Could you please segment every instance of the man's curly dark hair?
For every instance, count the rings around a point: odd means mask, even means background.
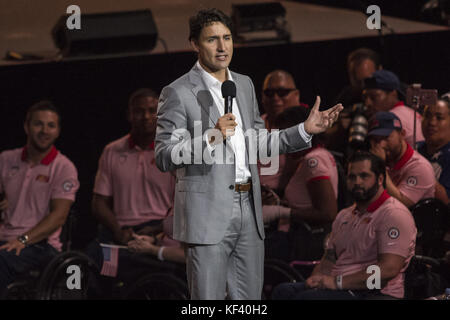
[[[229,17],[220,10],[215,8],[200,10],[197,14],[189,19],[189,25],[190,29],[189,40],[197,41],[199,37],[202,29],[206,26],[208,26],[215,22],[220,22],[226,26],[232,32],[232,21],[230,17]]]

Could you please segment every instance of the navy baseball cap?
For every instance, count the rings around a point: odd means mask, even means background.
[[[364,79],[364,89],[380,89],[388,91],[397,90],[398,92],[401,88],[400,85],[400,81],[398,77],[393,72],[386,70],[378,70],[373,73],[371,77]]]
[[[389,136],[393,130],[398,129],[402,130],[402,125],[400,120],[394,113],[388,112],[378,112],[369,120],[369,129],[368,136],[376,135],[379,136]]]

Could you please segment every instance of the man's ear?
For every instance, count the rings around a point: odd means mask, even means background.
[[[199,50],[197,41],[193,39],[194,40],[190,40],[191,46],[195,52],[199,53]]]
[[[300,93],[299,89],[296,89],[294,93],[295,97],[296,95],[296,100],[299,105],[300,105]]]
[[[24,124],[24,130],[26,134],[27,136],[29,132],[28,131],[28,121],[25,121]]]
[[[382,175],[384,174],[380,174],[378,178],[378,182],[379,186],[383,186],[383,180],[386,178]]]

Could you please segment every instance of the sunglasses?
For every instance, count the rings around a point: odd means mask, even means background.
[[[291,92],[296,90],[298,89],[292,88],[278,88],[276,89],[267,89],[263,90],[264,95],[271,98],[274,97],[274,96],[276,93],[278,97],[282,98],[286,96]]]

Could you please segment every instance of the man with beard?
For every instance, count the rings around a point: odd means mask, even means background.
[[[400,202],[385,191],[385,164],[379,157],[367,152],[356,152],[349,161],[347,179],[347,186],[357,203],[339,212],[332,226],[332,231],[325,243],[325,253],[321,261],[314,269],[310,277],[303,283],[282,284],[274,289],[273,298],[278,299],[296,299],[300,300],[337,299],[341,300],[370,299],[399,299],[404,298],[404,273],[415,250],[416,229],[413,217],[407,208]],[[379,269],[379,279],[374,279],[372,269]]]
[[[100,224],[98,238],[89,247],[88,252],[101,267],[103,263],[103,254],[98,243],[113,243],[119,245],[126,245],[137,236],[133,233],[144,234],[155,234],[162,231],[162,222],[168,215],[172,208],[175,183],[175,177],[170,173],[163,173],[156,167],[155,160],[154,141],[156,129],[156,116],[158,100],[158,95],[153,90],[145,88],[135,91],[130,97],[128,107],[128,117],[131,127],[130,133],[106,146],[99,161],[99,166],[95,181],[92,205],[92,212]],[[127,269],[125,256],[129,255],[128,250],[120,250],[119,255],[120,266]],[[104,272],[102,273],[113,276],[118,270],[112,273]]]
[[[422,199],[431,198],[435,197],[435,188],[436,182],[433,169],[430,163],[410,146],[405,140],[405,131],[402,127],[402,123],[395,113],[387,112],[377,112],[369,122],[369,131],[368,135],[371,147],[370,151],[385,161],[388,168],[386,175],[386,188],[388,193],[402,202],[405,206],[410,207]]]
[[[55,148],[54,143],[60,133],[60,114],[50,101],[42,101],[30,107],[26,116],[24,127],[27,137],[26,147],[5,151],[0,154],[0,193],[4,198],[0,203],[2,218],[0,222],[0,296],[5,292],[8,285],[19,275],[30,269],[45,266],[61,249],[61,243],[59,237],[62,226],[65,222],[79,186],[77,171],[73,163]]]

